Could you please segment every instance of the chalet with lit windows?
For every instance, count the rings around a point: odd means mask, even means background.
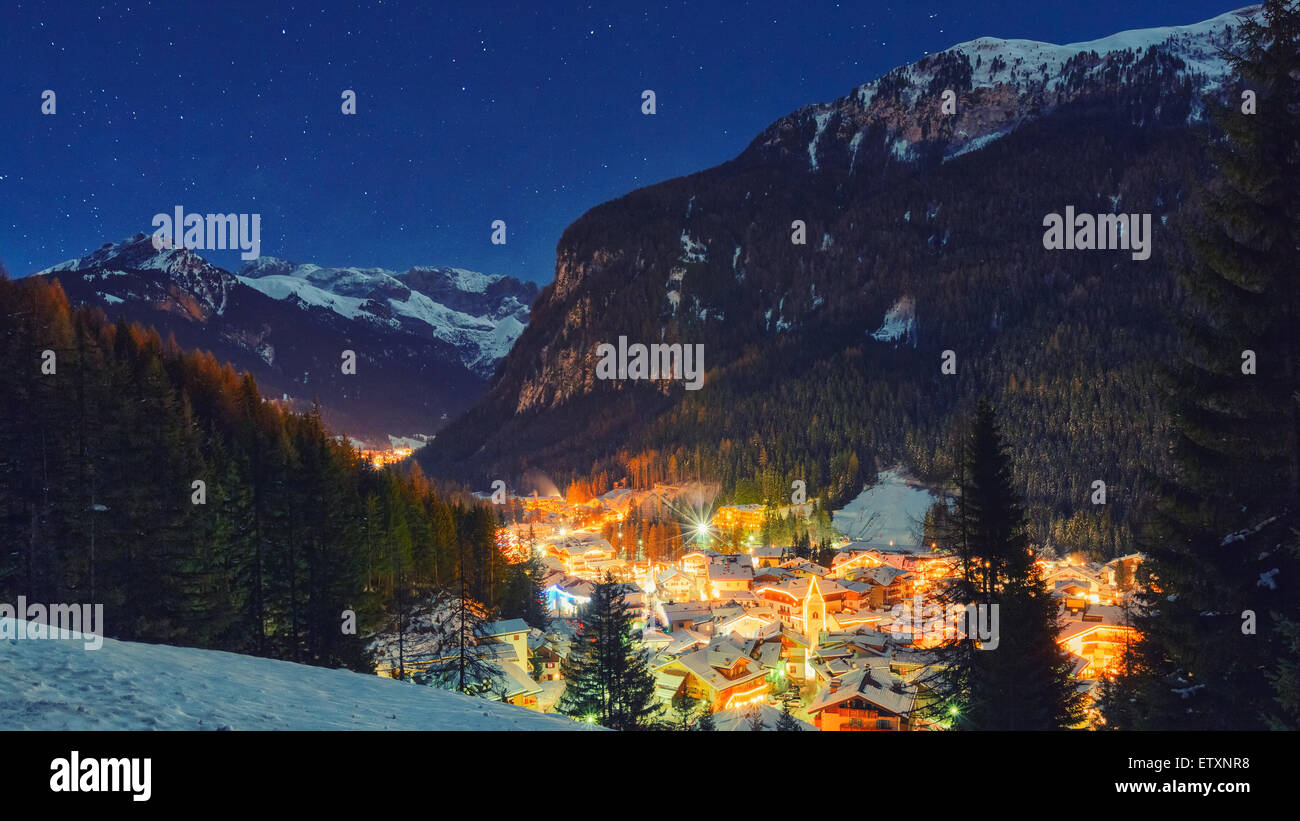
[[[915,705],[916,697],[915,690],[885,666],[871,666],[854,670],[830,681],[807,710],[815,726],[824,731],[904,731],[910,729],[909,716]]]
[[[546,551],[557,558],[564,564],[566,572],[572,575],[586,577],[596,575],[600,563],[614,560],[615,556],[613,548],[606,540],[595,534],[589,533],[573,533],[565,536],[552,538],[546,546]]]
[[[536,629],[530,631],[528,639],[529,647],[530,675],[534,680],[544,685],[547,681],[561,680],[561,666],[563,659],[555,642]]]
[[[1060,600],[1061,606],[1069,613],[1080,613],[1091,605],[1099,604],[1098,584],[1089,580],[1082,580],[1073,578],[1057,579],[1051,594]]]
[[[1136,583],[1138,568],[1144,558],[1141,553],[1133,553],[1109,561],[1103,567],[1103,573],[1107,584],[1112,587],[1121,590],[1132,588]]]
[[[843,549],[836,554],[832,563],[831,574],[835,578],[840,579],[848,577],[852,572],[884,564],[878,551],[870,549],[858,549]]]
[[[621,559],[596,559],[587,561],[585,569],[578,575],[597,581],[602,581],[608,576],[617,581],[630,583],[634,582],[635,574],[629,563]]]
[[[776,636],[780,630],[781,622],[773,605],[764,605],[758,607],[740,608],[740,612],[721,614],[716,620],[715,633],[726,636],[735,634],[747,639],[766,639]]]
[[[767,546],[753,548],[750,553],[753,559],[754,569],[777,566],[793,557],[793,548],[789,546]]]
[[[1092,606],[1077,614],[1067,614],[1057,635],[1057,642],[1069,652],[1076,661],[1076,679],[1095,681],[1114,673],[1122,662],[1125,649],[1136,641],[1138,634],[1125,620],[1123,609],[1112,606]]]
[[[685,554],[680,559],[680,566],[682,571],[703,580],[707,578],[707,567],[717,554],[712,551],[702,550],[698,550]]]
[[[760,528],[763,522],[764,510],[763,506],[758,504],[745,504],[743,505],[731,505],[719,507],[715,513],[711,523],[713,527],[723,531],[738,528],[752,530]]]
[[[784,675],[792,679],[803,680],[813,677],[813,672],[809,664],[809,652],[814,643],[813,639],[802,633],[787,626],[783,625],[779,634],[779,638],[782,648],[782,654]]]
[[[667,703],[671,703],[673,697],[681,694],[708,704],[716,712],[743,705],[764,702],[768,689],[766,671],[757,660],[746,655],[742,649],[726,638],[716,637],[707,645],[671,660],[655,671],[658,695]]]
[[[700,626],[712,633],[713,607],[709,602],[680,602],[663,605],[662,611],[666,620],[668,633],[683,629],[695,629]]]
[[[753,565],[750,557],[743,554],[718,556],[706,566],[708,598],[715,600],[725,600],[730,594],[746,592],[751,589],[753,577]]]
[[[687,602],[697,599],[697,582],[694,575],[677,569],[670,569],[661,574],[656,580],[655,586],[661,600],[668,602]]]
[[[915,577],[913,573],[889,564],[883,564],[873,567],[867,567],[849,573],[850,580],[869,585],[871,589],[868,601],[873,609],[887,609],[913,596]]]
[[[540,699],[544,689],[515,663],[497,663],[492,666],[495,673],[489,686],[493,694],[497,695],[504,702],[541,712],[543,708]]]
[[[1103,565],[1075,560],[1067,562],[1042,562],[1044,584],[1052,591],[1065,582],[1078,584],[1089,589],[1092,593],[1099,593],[1104,588],[1111,587],[1106,580],[1106,570]]]

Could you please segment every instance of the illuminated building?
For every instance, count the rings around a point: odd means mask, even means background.
[[[709,598],[715,600],[725,600],[729,595],[750,590],[753,577],[753,566],[749,556],[741,554],[719,556],[705,566]]]
[[[673,696],[680,694],[704,701],[716,712],[749,704],[765,702],[768,690],[766,672],[761,665],[726,638],[715,638],[706,646],[680,656],[657,669],[655,673],[659,697],[670,703]]]
[[[764,510],[762,505],[753,504],[718,507],[711,522],[714,528],[720,530],[731,530],[738,527],[749,530],[761,528],[763,521]]]
[[[1073,616],[1067,615],[1057,636],[1057,642],[1078,659],[1075,677],[1084,680],[1100,680],[1118,671],[1126,647],[1137,640],[1138,634],[1132,627],[1124,623],[1123,611],[1118,607],[1099,606]]]
[[[818,729],[830,731],[905,731],[910,729],[908,716],[915,704],[915,690],[904,683],[902,679],[884,667],[873,666],[849,672],[831,681],[828,686],[807,709]]]

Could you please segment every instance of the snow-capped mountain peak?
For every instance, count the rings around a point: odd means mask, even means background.
[[[1231,72],[1223,50],[1230,45],[1242,20],[1258,15],[1259,6],[1251,6],[1194,24],[1125,31],[1095,40],[1062,45],[1029,40],[980,37],[931,54],[862,85],[838,100],[806,106],[777,122],[757,138],[749,149],[769,157],[774,154],[802,164],[812,173],[849,173],[863,166],[863,154],[873,150],[894,161],[910,162],[936,148],[946,160],[981,148],[1065,104],[1157,77],[1171,84],[1187,82],[1196,96],[1224,82]],[[941,109],[941,93],[954,92],[955,112]],[[1192,105],[1189,121],[1204,114],[1198,105]]]
[[[259,257],[240,269],[239,281],[277,300],[294,299],[303,309],[324,308],[352,320],[405,330],[447,342],[457,349],[466,368],[487,377],[524,329],[537,286],[511,278],[448,267],[414,267],[404,274],[380,268],[326,267],[310,263],[300,264],[272,257]]]
[[[188,310],[210,311],[220,314],[225,310],[232,290],[239,282],[230,273],[213,265],[190,249],[182,247],[155,248],[152,236],[138,233],[119,242],[109,242],[85,256],[69,260],[38,272],[37,275],[54,275],[80,273],[85,280],[110,278],[119,274],[131,273],[148,277],[153,288],[166,292],[173,284],[198,301],[198,306],[186,305]],[[164,298],[161,294],[142,293],[135,296],[155,301]],[[118,299],[131,296],[118,294]]]

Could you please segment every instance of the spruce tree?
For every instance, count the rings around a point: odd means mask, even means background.
[[[1177,261],[1183,298],[1176,315],[1182,344],[1177,362],[1159,372],[1172,427],[1171,469],[1148,472],[1157,499],[1145,518],[1140,545],[1147,559],[1139,566],[1135,625],[1141,636],[1118,679],[1107,687],[1102,709],[1110,726],[1144,729],[1254,729],[1298,724],[1292,672],[1298,660],[1292,624],[1300,617],[1297,589],[1300,556],[1288,549],[1300,504],[1300,356],[1295,333],[1300,324],[1300,288],[1295,263],[1300,231],[1300,156],[1295,135],[1300,132],[1300,8],[1291,2],[1267,0],[1260,20],[1245,21],[1230,61],[1240,83],[1224,104],[1212,105],[1217,132],[1211,142],[1212,176],[1189,209],[1183,257]],[[1255,95],[1255,113],[1245,112],[1244,91]]]
[[[661,708],[656,702],[654,678],[649,669],[646,652],[637,646],[633,626],[634,615],[623,598],[623,588],[607,574],[604,581],[596,585],[592,596],[580,614],[580,628],[562,668],[566,689],[559,705],[560,712],[610,728],[622,730],[645,729],[652,727]]]
[[[1071,676],[1068,655],[1056,642],[1060,617],[1057,602],[1047,591],[1027,542],[1023,509],[1012,484],[1012,469],[992,407],[981,400],[965,440],[955,482],[958,493],[955,511],[936,538],[959,559],[958,577],[939,598],[940,603],[999,609],[999,631],[995,642],[981,643],[970,624],[965,636],[959,635],[939,647],[940,663],[922,681],[938,698],[918,709],[918,714],[957,729],[998,730],[1048,730],[1073,726],[1081,722],[1082,699]]]
[[[716,726],[714,716],[712,709],[712,705],[706,703],[700,717],[693,728],[698,731],[716,731]]]
[[[700,700],[689,696],[684,691],[675,695],[672,700],[673,716],[673,729],[685,731],[690,730],[697,721],[697,717],[701,709]]]
[[[797,719],[795,719],[791,712],[790,704],[786,701],[782,706],[781,713],[776,722],[775,730],[780,731],[801,731],[802,729]]]
[[[490,692],[500,672],[493,662],[487,659],[482,648],[486,643],[484,632],[487,621],[485,608],[479,603],[465,596],[443,591],[435,596],[432,607],[430,633],[425,638],[425,651],[430,660],[425,669],[426,682],[432,686],[472,695],[482,695]]]
[[[549,628],[550,616],[549,608],[542,585],[542,580],[545,571],[539,560],[531,554],[525,560],[508,566],[510,580],[505,595],[505,602],[502,609],[505,618],[521,618],[530,626],[546,632]]]

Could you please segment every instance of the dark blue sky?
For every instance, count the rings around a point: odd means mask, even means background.
[[[984,35],[1076,43],[1131,28],[1192,23],[1246,4],[1229,0],[1096,0],[1052,4],[985,0],[831,3],[661,3],[467,2],[357,3],[19,2],[0,11],[0,258],[15,276],[27,274],[138,231],[150,232],[152,216],[180,204],[195,212],[254,212],[262,214],[262,254],[329,265],[372,265],[401,270],[416,264],[450,265],[550,282],[556,242],[565,227],[589,208],[635,188],[709,167],[737,155],[765,125],[803,105],[831,99],[925,53]],[[490,222],[507,221],[508,245],[490,245]],[[358,114],[340,114],[342,89],[358,92]],[[658,114],[641,115],[641,91],[656,90]],[[44,88],[57,92],[57,114],[39,113]],[[233,252],[203,252],[223,268],[240,265]]]

